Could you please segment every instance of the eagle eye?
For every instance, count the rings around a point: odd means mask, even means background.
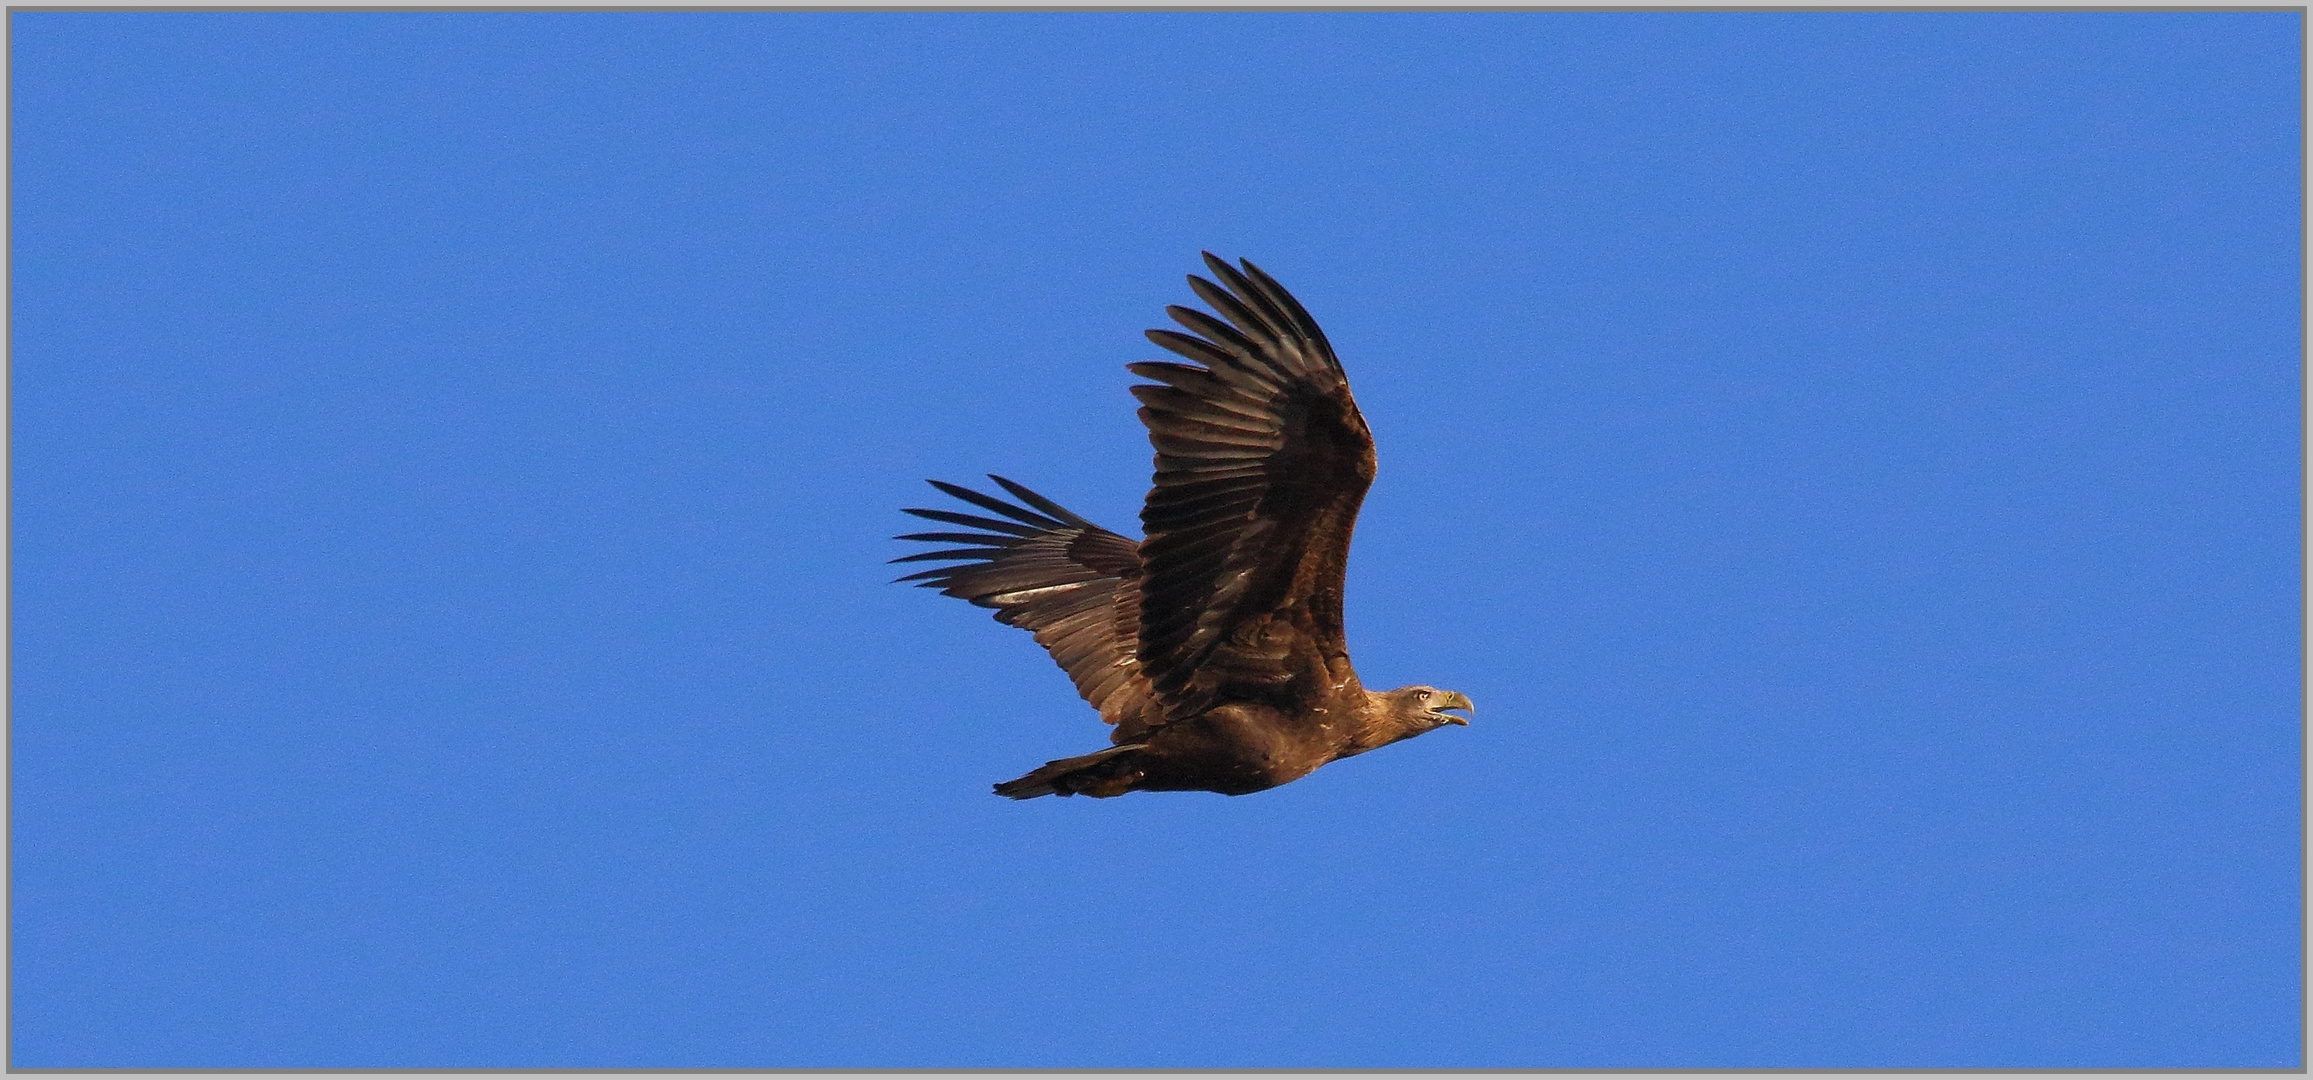
[[[1422,690],[1417,692],[1420,700],[1426,701],[1430,699],[1432,695],[1431,691],[1427,690]]]

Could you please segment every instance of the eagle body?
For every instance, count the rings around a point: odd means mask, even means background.
[[[1298,779],[1332,761],[1466,719],[1446,711],[1471,709],[1467,696],[1422,685],[1378,693],[1365,690],[1348,658],[1341,608],[1347,556],[1359,506],[1376,473],[1373,440],[1329,344],[1298,301],[1248,261],[1239,270],[1207,253],[1204,261],[1223,285],[1192,276],[1190,287],[1221,316],[1176,306],[1167,312],[1193,335],[1152,329],[1151,341],[1196,363],[1144,362],[1127,369],[1153,383],[1131,387],[1156,452],[1153,482],[1141,515],[1145,538],[1136,542],[1099,527],[1016,482],[990,476],[1013,500],[934,480],[934,488],[999,517],[912,507],[912,515],[974,531],[906,534],[899,539],[968,546],[921,552],[895,560],[951,563],[904,577],[994,611],[998,621],[1030,630],[1113,729],[1109,749],[1050,763],[995,789],[1007,797],[1190,790],[1242,795]]]

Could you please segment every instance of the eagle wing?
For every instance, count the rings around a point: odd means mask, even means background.
[[[1093,524],[1018,483],[990,476],[1024,506],[953,484],[930,481],[935,488],[958,499],[1003,516],[1003,520],[944,510],[909,508],[906,513],[976,531],[905,534],[897,539],[970,545],[902,556],[892,562],[955,560],[953,564],[900,577],[989,609],[999,622],[1027,629],[1071,678],[1081,696],[1111,724],[1119,725],[1118,740],[1136,738],[1156,716],[1154,694],[1135,659],[1141,615],[1141,567],[1137,543]]]
[[[1147,334],[1154,343],[1195,363],[1149,362],[1127,365],[1131,372],[1158,384],[1132,387],[1156,454],[1154,482],[1142,512],[1138,663],[1168,719],[1180,719],[1229,700],[1264,700],[1287,706],[1310,704],[1330,688],[1309,685],[1294,654],[1310,647],[1329,663],[1346,656],[1342,601],[1347,554],[1357,512],[1376,471],[1374,445],[1339,362],[1315,321],[1290,294],[1248,260],[1239,271],[1207,252],[1205,263],[1226,288],[1191,275],[1189,285],[1220,317],[1173,305],[1167,313],[1193,335],[1154,329]]]

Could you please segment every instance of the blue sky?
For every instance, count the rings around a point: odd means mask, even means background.
[[[14,1066],[2299,1066],[2301,1057],[2301,16],[2266,14],[11,14],[11,1061]],[[1381,451],[1349,569],[1350,643],[1366,682],[1464,689],[1477,719],[1259,794],[1002,801],[989,784],[1105,743],[1105,731],[1029,638],[956,601],[887,584],[926,479],[1005,473],[1116,529],[1134,531],[1150,455],[1125,386],[1202,249],[1252,258],[1298,293],[1338,346]]]

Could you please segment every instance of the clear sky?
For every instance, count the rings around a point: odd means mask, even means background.
[[[2265,14],[12,14],[11,19],[11,1062],[16,1066],[2296,1066],[2301,1064],[2301,16]],[[955,600],[888,584],[927,479],[1003,473],[1134,536],[1151,455],[1125,387],[1202,249],[1253,259],[1295,291],[1331,335],[1380,446],[1348,577],[1350,643],[1368,684],[1437,683],[1472,695],[1477,719],[1262,792],[1009,802],[989,784],[1105,744],[1105,729],[1028,637]]]

